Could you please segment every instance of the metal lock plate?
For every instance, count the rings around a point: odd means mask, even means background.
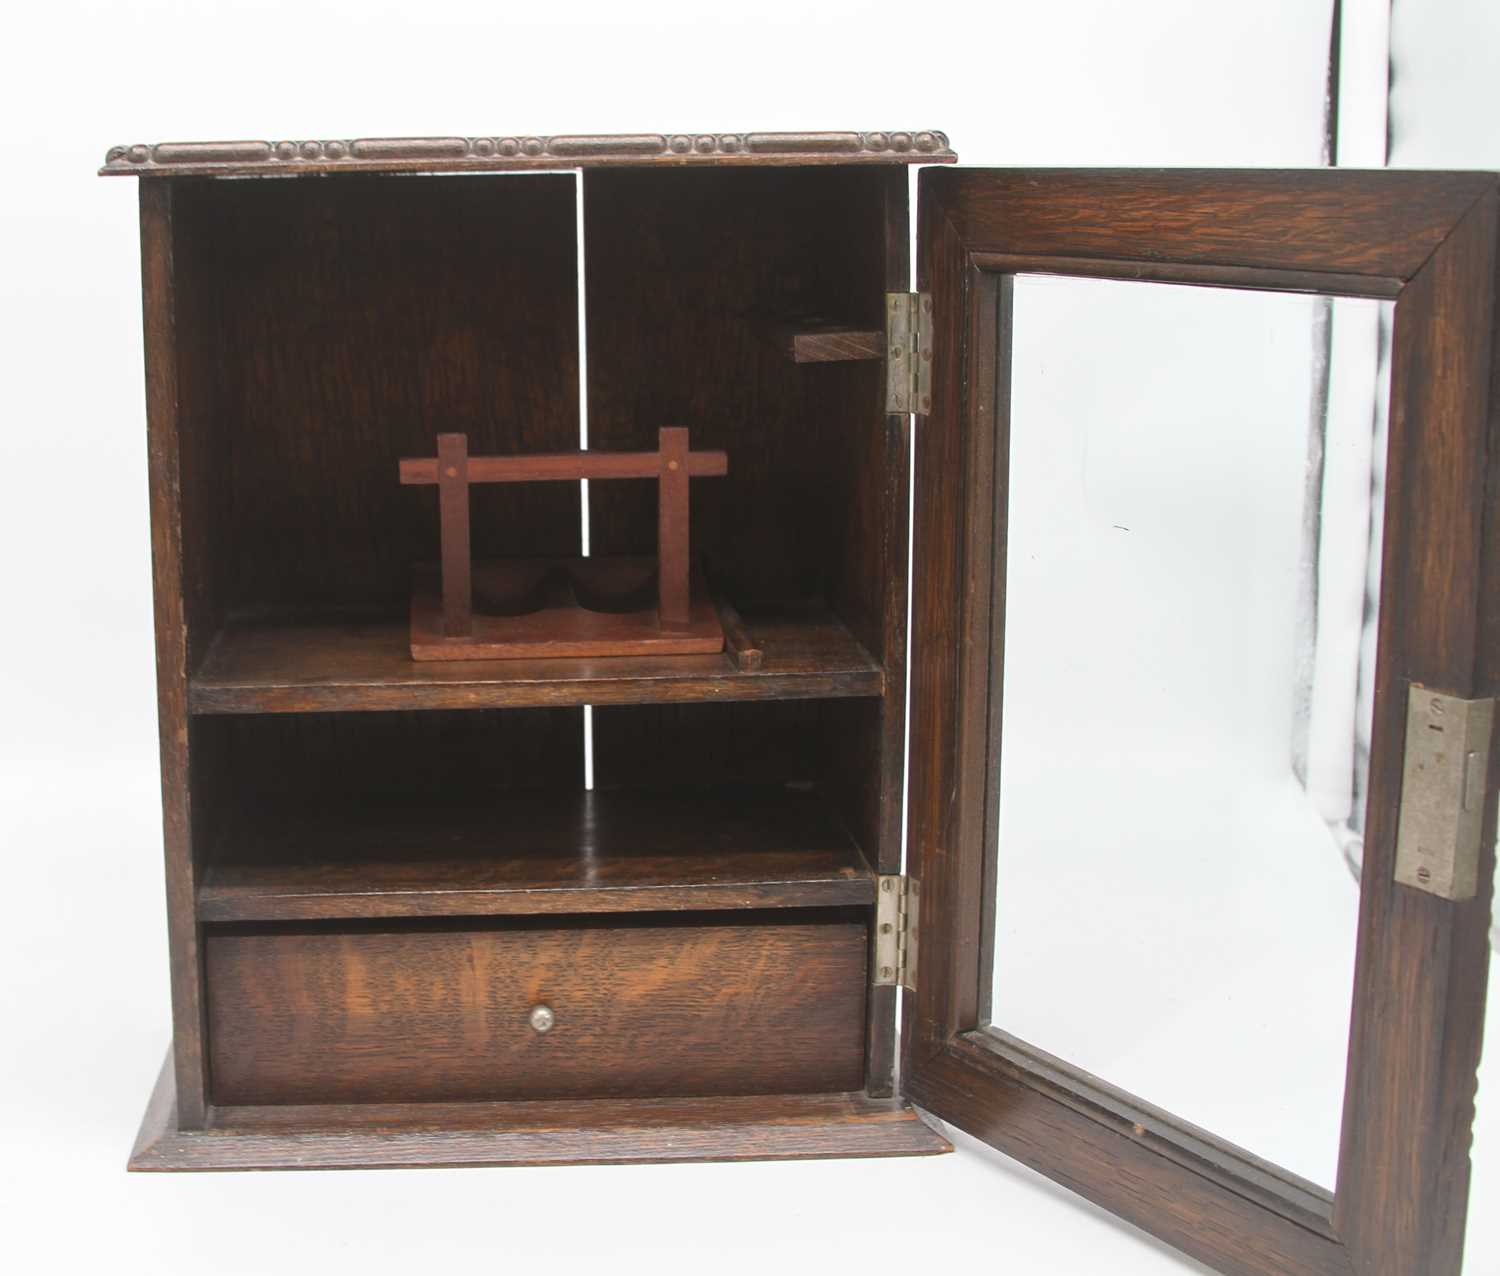
[[[1397,882],[1452,901],[1468,900],[1476,895],[1494,707],[1493,699],[1465,700],[1413,685],[1409,693],[1395,872]]]

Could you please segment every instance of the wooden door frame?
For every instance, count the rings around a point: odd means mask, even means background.
[[[1484,1012],[1500,750],[1491,749],[1480,885],[1474,900],[1455,904],[1393,881],[1407,689],[1414,682],[1470,699],[1500,692],[1500,394],[1496,307],[1500,186],[1488,173],[927,170],[919,178],[920,284],[934,299],[933,405],[917,432],[909,849],[921,886],[917,990],[904,1001],[904,1088],[911,1099],[1176,1247],[1232,1276],[1290,1273],[1455,1276],[1461,1265],[1470,1171],[1469,1144]],[[1025,272],[1388,298],[1395,303],[1389,451],[1373,748],[1348,1072],[1336,1191],[1329,1193],[986,1026],[993,913],[1001,647],[1004,594],[1010,279]]]

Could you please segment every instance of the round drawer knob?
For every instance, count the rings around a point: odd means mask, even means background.
[[[538,1004],[530,1010],[529,1019],[530,1026],[539,1034],[548,1032],[555,1025],[555,1015],[552,1009],[544,1004]]]

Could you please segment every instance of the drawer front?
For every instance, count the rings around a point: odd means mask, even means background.
[[[730,921],[709,924],[465,922],[368,927],[264,927],[209,930],[205,940],[212,1094],[218,1104],[380,1102],[737,1094],[858,1090],[863,1087],[866,933],[863,923],[783,914],[767,918],[738,914]]]

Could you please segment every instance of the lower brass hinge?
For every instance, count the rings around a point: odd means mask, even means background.
[[[887,413],[928,413],[931,407],[932,339],[932,299],[928,293],[887,293],[886,300]]]
[[[897,985],[915,992],[916,983],[919,882],[904,875],[882,875],[878,880],[875,944],[875,985]]]
[[[1476,895],[1495,700],[1465,700],[1412,684],[1409,692],[1396,853],[1395,881],[1451,901],[1469,900]]]

